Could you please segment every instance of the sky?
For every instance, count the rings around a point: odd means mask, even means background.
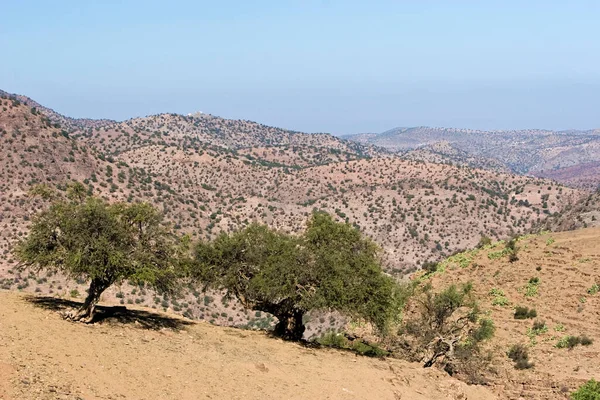
[[[185,113],[200,111],[228,118],[247,119],[299,131],[341,134],[380,132],[399,126],[433,126],[484,129],[517,129],[521,128],[572,129],[600,128],[600,1],[509,0],[499,1],[421,0],[296,0],[144,1],[0,0],[0,89],[26,95],[67,116],[122,119],[165,112]]]

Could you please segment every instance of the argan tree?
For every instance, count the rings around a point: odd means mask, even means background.
[[[253,310],[268,312],[278,319],[275,334],[290,340],[301,340],[305,329],[304,316],[312,310],[336,310],[347,315],[365,319],[381,330],[385,329],[387,322],[394,312],[394,280],[382,272],[378,259],[378,247],[351,225],[336,222],[326,213],[314,213],[304,234],[300,236],[294,236],[274,231],[263,225],[253,224],[242,230],[231,234],[222,234],[210,243],[198,243],[195,254],[195,275],[198,279],[215,288],[226,290],[228,294],[237,297],[244,306]]]
[[[113,284],[128,280],[140,284],[148,284],[162,292],[171,290],[178,276],[177,259],[177,248],[174,238],[162,223],[161,215],[148,203],[119,203],[109,204],[101,199],[92,197],[85,198],[81,190],[81,184],[75,184],[69,190],[70,199],[63,199],[53,202],[48,209],[35,216],[28,236],[15,247],[15,254],[23,267],[64,273],[68,277],[88,280],[90,284],[85,301],[79,309],[67,315],[70,320],[92,322],[96,306],[102,293]]]
[[[429,283],[420,288],[420,293],[416,293],[411,301],[412,305],[408,307],[407,317],[400,332],[401,348],[408,353],[409,358],[423,363],[424,367],[430,367],[438,363],[442,365],[446,371],[452,373],[468,369],[473,366],[473,362],[479,361],[481,343],[493,336],[494,330],[493,322],[489,319],[481,318],[479,309],[471,294],[473,286],[469,283],[459,287],[452,285],[435,294]]]

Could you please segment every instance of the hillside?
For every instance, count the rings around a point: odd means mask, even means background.
[[[120,129],[94,127],[91,134],[60,129],[43,113],[17,100],[0,98],[0,151],[1,192],[0,227],[0,286],[49,294],[84,293],[85,285],[55,276],[33,279],[26,273],[16,274],[10,251],[12,244],[26,233],[31,216],[45,204],[26,195],[32,183],[46,183],[63,191],[70,180],[82,181],[91,193],[110,200],[149,201],[163,211],[178,233],[188,233],[195,239],[211,238],[223,231],[231,232],[255,220],[286,231],[300,232],[313,208],[322,209],[357,226],[382,246],[385,269],[398,275],[413,271],[424,261],[442,258],[458,250],[474,246],[483,234],[499,239],[515,232],[522,233],[543,222],[547,217],[583,197],[584,193],[544,180],[448,165],[405,160],[389,155],[366,154],[346,142],[328,135],[299,134],[244,121],[228,121],[209,116],[191,117],[164,115],[118,123]],[[269,326],[269,316],[256,316],[230,302],[220,301],[220,294],[191,292],[180,299],[161,299],[126,285],[106,293],[124,304],[143,304],[229,325],[253,324]],[[213,131],[221,128],[221,137]]]
[[[567,393],[591,378],[600,376],[600,365],[597,361],[600,354],[600,328],[597,323],[600,317],[600,294],[592,290],[594,283],[600,284],[600,228],[590,228],[560,233],[548,233],[525,237],[518,241],[518,261],[509,264],[506,257],[496,256],[505,244],[499,243],[494,246],[457,255],[441,264],[442,271],[436,273],[430,281],[439,289],[453,283],[472,282],[480,305],[485,314],[495,322],[496,333],[489,346],[493,354],[492,371],[489,375],[490,383],[504,399],[558,399],[567,398]],[[513,344],[525,344],[534,368],[523,370],[516,370],[506,354]],[[557,348],[558,341],[568,335],[589,337],[594,343],[587,346],[579,345],[570,350],[565,348]],[[537,318],[520,320],[514,318],[515,306],[524,306],[537,310]],[[543,322],[545,327],[536,334],[530,331],[534,321]],[[538,285],[528,285],[532,278],[538,278]]]
[[[285,399],[360,399],[371,398],[397,400],[460,399],[480,400],[495,399],[494,395],[484,388],[468,386],[435,369],[424,370],[420,365],[389,359],[383,360],[357,356],[348,352],[306,347],[272,338],[263,333],[216,327],[205,323],[194,323],[172,315],[156,314],[137,308],[93,325],[75,324],[62,320],[56,312],[48,309],[62,306],[60,301],[43,298],[29,298],[0,290],[0,400],[97,399]]]
[[[600,159],[600,130],[578,131],[574,130],[564,131],[534,130],[487,131],[451,128],[413,127],[415,128],[397,128],[378,134],[365,134],[344,136],[359,143],[376,145],[401,154],[406,158],[427,161],[445,161],[473,167],[497,170],[500,165],[503,169],[516,173],[551,178],[563,183],[582,188],[594,189],[600,185],[600,176],[597,172]],[[445,144],[443,149],[435,148],[441,143]]]
[[[588,196],[582,198],[574,204],[568,206],[559,214],[550,218],[543,224],[544,228],[553,231],[566,231],[590,227],[600,226],[600,189]]]

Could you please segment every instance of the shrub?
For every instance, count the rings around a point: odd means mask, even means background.
[[[517,237],[513,237],[506,243],[505,248],[507,250],[509,257],[509,262],[514,263],[512,262],[516,262],[519,259],[518,256],[519,247],[517,246],[516,245],[518,239]]]
[[[535,344],[536,340],[535,338],[539,335],[547,332],[548,331],[548,327],[546,325],[544,321],[535,321],[532,327],[528,329],[527,334],[532,344]]]
[[[381,348],[375,344],[369,343],[364,342],[359,340],[352,341],[351,349],[359,354],[370,357],[381,357],[388,356],[389,352]]]
[[[577,336],[570,336],[568,335],[563,337],[557,342],[556,347],[559,348],[563,348],[572,349],[578,345],[582,345],[587,346],[592,344],[593,340],[585,335]]]
[[[599,285],[596,283],[592,285],[587,291],[588,294],[593,295],[598,294],[596,293],[600,292],[600,285]]]
[[[489,293],[493,298],[492,303],[492,305],[499,306],[505,306],[509,304],[509,302],[504,293],[501,289],[493,288],[492,288]]]
[[[587,382],[581,386],[574,392],[570,396],[572,400],[600,400],[600,383],[592,379]]]
[[[492,241],[490,237],[484,235],[484,236],[481,237],[476,247],[479,248],[483,248],[492,244]]]
[[[428,273],[433,273],[437,271],[438,269],[438,263],[436,262],[432,262],[426,261],[428,262],[423,263],[422,268],[424,270]]]
[[[592,344],[593,342],[593,340],[585,335],[583,335],[579,337],[580,344],[584,346],[587,346]]]
[[[524,369],[528,369],[533,368],[534,364],[530,362],[527,349],[524,345],[520,344],[516,344],[511,347],[507,353],[507,356],[515,363],[514,365],[515,369],[523,370]]]
[[[350,350],[364,356],[375,357],[382,357],[386,356],[390,353],[377,345],[372,343],[368,343],[359,339],[349,341],[344,334],[331,331],[329,331],[314,341],[323,346],[342,349]]]
[[[399,351],[406,352],[408,358],[421,362],[428,368],[439,362],[447,372],[452,373],[461,371],[471,375],[470,371],[475,371],[480,373],[485,366],[479,363],[486,361],[482,355],[480,343],[494,336],[494,324],[490,319],[480,318],[480,311],[472,296],[472,287],[470,283],[459,287],[452,285],[438,293],[434,293],[430,285],[425,285],[422,289],[422,293],[415,295],[415,303],[419,305],[417,311],[409,320],[405,321],[400,331],[400,342]]]
[[[348,341],[344,335],[340,333],[332,332],[334,331],[329,331],[324,334],[315,340],[319,344],[323,346],[337,348],[347,348]]]
[[[517,306],[515,309],[514,318],[517,319],[531,319],[537,317],[537,312],[534,308],[530,309],[527,307]]]
[[[532,277],[528,282],[525,288],[525,296],[530,297],[536,296],[538,294],[538,290],[540,283],[540,279],[537,277]]]

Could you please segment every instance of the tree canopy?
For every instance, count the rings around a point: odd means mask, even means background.
[[[175,288],[174,284],[178,276],[177,257],[178,248],[174,237],[162,222],[162,217],[154,207],[146,203],[118,203],[110,204],[99,198],[86,197],[77,184],[70,187],[68,199],[60,199],[53,202],[48,209],[35,216],[28,236],[16,246],[15,253],[23,266],[61,272],[72,278],[90,280],[88,295],[82,307],[70,316],[74,320],[92,321],[95,307],[103,291],[114,284],[127,280],[140,284],[147,284],[161,291],[169,291]]]
[[[233,234],[222,234],[211,242],[198,244],[195,253],[194,275],[209,286],[225,289],[229,295],[237,297],[245,307],[273,314],[279,321],[274,331],[282,337],[295,340],[301,339],[305,328],[303,318],[310,310],[336,310],[350,316],[364,318],[380,330],[384,330],[387,322],[393,315],[393,294],[395,285],[393,279],[383,273],[378,258],[379,248],[351,225],[337,222],[325,213],[318,212],[313,214],[303,235],[294,236],[272,230],[263,225],[253,224]]]

